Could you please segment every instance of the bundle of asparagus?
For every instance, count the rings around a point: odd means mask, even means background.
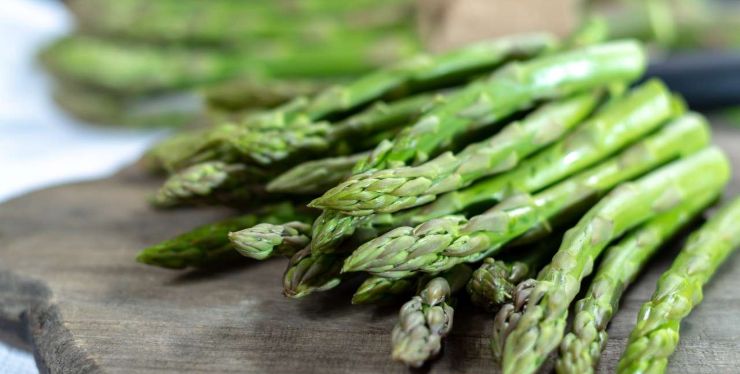
[[[579,36],[560,42],[545,34],[488,41],[442,55],[413,58],[265,112],[172,139],[153,150],[150,160],[172,174],[153,200],[160,207],[189,203],[223,203],[233,206],[257,206],[266,201],[291,201],[261,208],[262,216],[215,223],[141,252],[138,261],[166,267],[208,266],[237,253],[259,261],[278,256],[290,257],[283,279],[284,295],[296,299],[333,288],[360,272],[369,274],[352,297],[352,304],[389,303],[408,297],[392,334],[392,358],[417,368],[441,352],[444,337],[452,331],[455,303],[463,290],[494,319],[493,350],[507,373],[533,373],[559,345],[558,373],[593,372],[606,340],[606,328],[622,293],[661,246],[716,200],[729,180],[729,164],[721,150],[710,146],[710,128],[702,115],[688,111],[681,99],[656,79],[631,86],[645,71],[646,59],[641,44],[629,40],[600,43]],[[660,283],[653,301],[645,307],[620,369],[659,372],[677,342],[678,316],[685,316],[700,297],[698,290],[737,243],[723,237],[736,227],[737,203],[695,236]],[[583,282],[602,253],[604,258],[584,299],[577,303],[573,330],[566,335],[567,313]],[[308,211],[284,207],[307,205]]]
[[[298,95],[311,94],[333,82],[345,79],[418,52],[420,48],[411,21],[411,2],[407,0],[364,1],[352,7],[338,0],[236,2],[231,0],[197,1],[162,0],[154,3],[144,0],[103,1],[97,0],[72,0],[65,2],[79,25],[75,34],[57,40],[41,52],[40,59],[45,68],[59,81],[54,96],[61,107],[86,120],[137,125],[141,124],[180,123],[189,120],[202,109],[202,102],[195,90],[204,91],[206,103],[216,111],[252,110],[277,105]]]

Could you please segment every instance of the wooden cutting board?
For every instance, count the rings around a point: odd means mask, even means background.
[[[241,263],[219,271],[167,271],[138,264],[132,260],[139,249],[230,213],[222,209],[153,211],[144,200],[158,183],[131,169],[105,180],[63,186],[35,192],[0,206],[0,339],[34,350],[40,368],[56,373],[117,372],[127,373],[154,372],[341,373],[405,373],[405,368],[389,360],[390,331],[395,322],[397,307],[358,307],[350,305],[351,285],[298,301],[281,297],[281,276],[287,260]],[[740,373],[740,255],[735,255],[725,264],[705,291],[705,300],[683,324],[679,349],[670,361],[670,373]],[[446,343],[442,358],[423,371],[438,373],[497,373],[488,348],[491,318],[463,302],[456,312],[454,331]],[[652,293],[657,277],[668,266],[679,245],[665,249],[626,296],[610,328],[610,337],[600,372],[612,373],[641,304]],[[734,158],[736,174],[740,174],[740,131],[717,126],[715,138]],[[727,195],[740,194],[740,184],[734,180]]]

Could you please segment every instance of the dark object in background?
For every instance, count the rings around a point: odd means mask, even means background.
[[[681,53],[671,54],[667,59],[651,64],[648,70],[646,78],[659,77],[673,90],[682,94],[692,108],[704,110],[720,108],[740,104],[740,53],[724,51],[700,51],[702,52]]]

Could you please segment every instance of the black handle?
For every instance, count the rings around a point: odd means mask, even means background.
[[[678,92],[684,96],[691,107],[697,109],[710,109],[735,105],[740,105],[740,53],[730,52],[703,51],[692,53],[671,55],[670,57],[662,61],[651,64],[647,73],[647,77],[659,77],[673,90]]]

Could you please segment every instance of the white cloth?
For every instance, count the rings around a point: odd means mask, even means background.
[[[0,122],[0,202],[49,185],[106,176],[138,157],[151,142],[164,134],[160,131],[131,130],[99,127],[80,123],[70,118],[54,106],[50,97],[49,82],[34,59],[40,46],[70,30],[70,20],[59,0],[1,0],[0,5],[0,62]],[[0,342],[0,373],[19,374],[38,373],[34,361],[30,354],[12,348]]]
[[[34,59],[39,48],[57,36],[68,32],[70,21],[60,1],[26,0],[1,0],[0,5],[0,62],[0,122],[0,201],[23,194],[31,190],[65,182],[97,178],[110,174],[138,157],[151,142],[163,135],[162,131],[124,129],[83,124],[69,117],[55,107],[50,95],[50,82]]]

